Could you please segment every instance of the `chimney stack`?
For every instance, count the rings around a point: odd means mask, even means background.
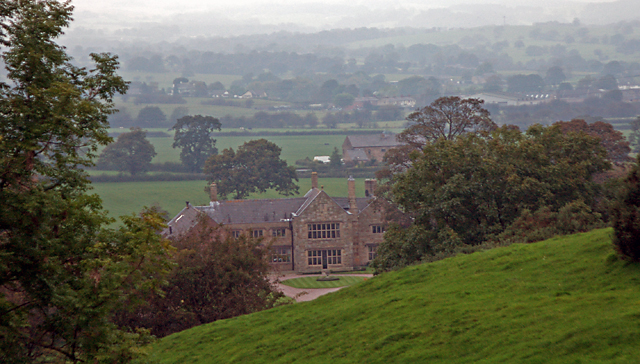
[[[312,172],[311,175],[311,188],[313,189],[317,189],[318,187],[318,177],[317,172]]]
[[[210,201],[212,202],[216,202],[218,201],[217,194],[217,184],[215,183],[211,183],[210,188]]]
[[[353,177],[349,177],[348,182],[348,193],[349,207],[349,211],[353,214],[358,214],[358,209],[356,201],[355,188],[355,181]]]
[[[377,188],[377,183],[376,179],[366,179],[365,182],[365,196],[368,197],[374,197],[376,188]]]

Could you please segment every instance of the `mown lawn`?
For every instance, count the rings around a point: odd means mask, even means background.
[[[296,288],[316,289],[323,288],[332,288],[348,286],[361,282],[367,279],[366,277],[362,277],[353,275],[349,276],[342,276],[332,275],[331,278],[338,278],[338,280],[324,281],[318,281],[319,276],[312,276],[308,277],[296,278],[285,280],[281,282],[282,284]]]
[[[309,302],[287,306],[193,328],[162,339],[154,347],[148,362],[166,363],[506,363],[640,363],[640,265],[619,261],[612,250],[609,228],[528,245],[515,245],[417,266],[379,276]]]

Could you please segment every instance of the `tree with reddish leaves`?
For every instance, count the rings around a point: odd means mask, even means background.
[[[168,277],[168,283],[163,289],[165,294],[148,293],[139,298],[145,301],[144,305],[133,311],[124,308],[116,314],[114,320],[119,325],[130,329],[145,328],[158,338],[199,325],[254,312],[273,307],[279,298],[283,297],[282,293],[278,292],[268,275],[270,267],[268,261],[271,256],[270,250],[262,244],[264,239],[256,239],[245,233],[234,239],[229,232],[203,215],[198,224],[188,235],[184,236],[173,243],[176,249],[173,258],[175,267]]]
[[[559,125],[564,133],[576,133],[583,132],[591,136],[599,138],[603,147],[607,150],[608,158],[610,161],[619,163],[631,160],[629,156],[631,149],[629,143],[621,132],[615,130],[611,124],[601,121],[597,121],[593,123],[589,124],[583,119],[574,119],[568,122],[560,121],[554,124]]]

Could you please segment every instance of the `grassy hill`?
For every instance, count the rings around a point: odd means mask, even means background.
[[[310,302],[293,305],[205,325],[164,338],[155,345],[151,361],[162,363],[630,363],[640,361],[640,266],[619,261],[613,253],[610,241],[611,230],[604,229],[528,245],[516,245],[413,267],[374,278]]]

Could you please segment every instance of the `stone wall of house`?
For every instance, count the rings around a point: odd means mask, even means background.
[[[373,159],[378,160],[376,161],[381,162],[383,160],[384,156],[386,153],[391,147],[366,147],[362,148],[354,148],[357,149],[362,149],[370,160]]]
[[[309,265],[309,252],[331,251],[332,256],[334,251],[340,258],[340,264],[328,263],[326,269],[333,270],[348,270],[353,269],[355,260],[353,242],[357,240],[357,217],[347,212],[328,196],[325,192],[321,192],[305,210],[300,215],[295,217],[293,222],[295,245],[294,257],[295,261],[295,272],[318,272],[324,269],[322,264],[315,264]],[[309,224],[339,224],[340,238],[309,238]],[[311,260],[317,262],[323,258],[311,255]]]
[[[269,244],[272,252],[271,264],[275,270],[284,271],[289,271],[293,270],[293,261],[291,255],[292,250],[291,231],[288,222],[262,222],[264,223],[244,224],[225,224],[224,227],[230,230],[232,234],[235,232],[242,234],[251,234],[255,236],[263,237],[265,244]],[[262,235],[253,232],[262,231]]]
[[[383,232],[385,227],[383,212],[371,205],[368,205],[359,215],[358,233],[359,239],[357,246],[359,252],[359,259],[356,263],[357,266],[366,266],[370,261],[370,247],[372,247],[374,252],[380,243],[384,240],[384,236]]]

